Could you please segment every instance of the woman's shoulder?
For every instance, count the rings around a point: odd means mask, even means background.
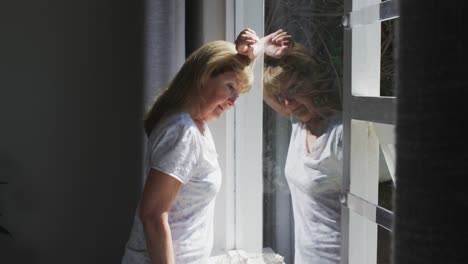
[[[341,141],[343,136],[343,126],[342,113],[340,112],[338,112],[331,118],[330,123],[330,128],[329,130],[331,135],[337,140]]]
[[[164,118],[160,121],[161,126],[191,126],[195,125],[191,117],[188,113],[184,112],[178,112],[180,113],[175,113],[171,114]]]
[[[332,153],[340,160],[342,160],[343,137],[343,130],[342,113],[340,112],[334,115],[330,122],[329,143],[332,149]]]
[[[171,114],[165,117],[156,125],[151,134],[149,138],[153,138],[163,134],[190,134],[195,135],[197,130],[196,125],[189,114],[184,112],[177,113]]]

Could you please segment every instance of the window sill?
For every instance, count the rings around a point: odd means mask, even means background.
[[[210,259],[210,264],[285,264],[283,257],[277,254],[270,248],[264,248],[262,253],[248,253],[242,250],[232,250],[227,252],[226,254],[213,256]]]

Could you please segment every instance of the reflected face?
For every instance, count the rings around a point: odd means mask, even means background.
[[[281,92],[278,96],[278,100],[281,102],[291,115],[303,122],[307,122],[313,118],[317,115],[317,113],[311,101],[310,95],[308,95],[303,83],[298,82],[293,78],[292,78],[282,87]]]
[[[239,96],[242,87],[235,73],[230,71],[218,75],[214,77],[210,77],[203,86],[201,90],[201,96],[204,100],[201,103],[201,116],[205,121],[209,121],[217,119],[225,112],[231,109],[234,105],[236,100]]]

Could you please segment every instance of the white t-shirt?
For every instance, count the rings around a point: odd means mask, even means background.
[[[341,243],[340,222],[341,211],[340,207],[339,196],[341,190],[342,172],[342,131],[341,112],[332,118],[329,127],[326,132],[317,139],[309,154],[306,148],[306,141],[307,131],[303,123],[293,123],[290,143],[285,168],[285,173],[291,192],[295,230],[295,264],[323,264],[340,263],[340,247]]]
[[[168,219],[172,237],[175,260],[176,264],[183,264],[208,263],[208,259],[211,253],[213,242],[213,225],[214,201],[221,184],[221,173],[217,158],[217,154],[210,130],[205,123],[205,135],[201,134],[188,113],[181,113],[170,116],[158,124],[152,132],[149,138],[146,153],[146,176],[152,167],[171,176],[183,183],[170,210]],[[138,208],[122,262],[124,264],[132,264],[151,263],[146,248],[146,243]]]

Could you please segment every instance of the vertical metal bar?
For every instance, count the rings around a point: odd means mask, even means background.
[[[344,31],[343,46],[344,44],[343,51],[343,98],[343,171],[342,194],[342,202],[346,202],[346,195],[349,191],[350,187],[350,153],[351,139],[350,135],[351,129],[351,108],[352,98],[351,83],[352,79],[351,70],[352,62],[351,64],[352,54],[352,30],[346,31]],[[348,264],[349,254],[349,212],[346,206],[342,205],[341,214],[341,230],[342,234],[341,257],[341,264]],[[344,14],[348,13],[352,11],[353,0],[344,0]]]

